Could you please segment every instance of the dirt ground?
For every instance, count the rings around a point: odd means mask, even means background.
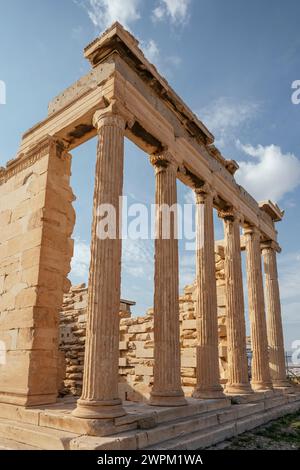
[[[225,449],[232,450],[300,450],[300,412],[284,417],[248,432],[209,448],[213,450]]]

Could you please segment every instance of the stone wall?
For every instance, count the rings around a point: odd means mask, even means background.
[[[26,154],[22,154],[17,160],[10,161],[5,169],[0,168],[0,344],[6,352],[6,358],[0,366],[0,401],[23,405],[56,402],[57,389],[58,314],[63,300],[63,293],[71,289],[67,277],[73,252],[73,243],[70,238],[75,220],[75,214],[72,204],[74,197],[69,185],[70,173],[70,155],[66,154],[55,140],[48,137]]]
[[[121,398],[133,401],[140,401],[148,398],[153,381],[154,344],[153,337],[153,310],[149,309],[145,315],[140,317],[133,317],[130,312],[130,304],[125,301],[120,304],[119,383],[119,389]],[[79,395],[81,391],[84,355],[87,297],[87,289],[84,284],[79,286],[72,286],[70,293],[65,295],[63,307],[60,317],[61,332],[60,347],[65,363],[61,377],[62,381],[61,393],[66,394]],[[196,383],[196,359],[195,348],[197,340],[195,310],[195,284],[185,287],[183,294],[180,297],[181,374],[182,378],[182,385],[186,395],[190,395]],[[225,311],[223,259],[224,254],[222,247],[218,247],[216,255],[216,273],[218,298],[219,342],[219,349],[220,367],[222,382],[226,383],[227,352],[226,339],[226,322]]]

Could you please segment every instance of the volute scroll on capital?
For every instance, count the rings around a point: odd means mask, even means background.
[[[234,221],[236,220],[241,224],[245,223],[244,222],[244,218],[243,214],[234,207],[233,206],[229,206],[221,210],[220,208],[218,211],[218,216],[223,219],[226,220]]]
[[[154,166],[156,172],[164,171],[167,169],[171,169],[175,172],[177,172],[178,168],[178,164],[173,156],[168,150],[165,150],[159,153],[150,155],[149,159],[151,164]]]
[[[204,183],[203,185],[195,186],[194,189],[196,199],[196,203],[204,203],[207,198],[210,197],[213,199],[217,196],[216,192],[209,183],[205,182]]]
[[[262,240],[261,243],[261,249],[262,253],[264,250],[270,250],[274,251],[278,253],[282,253],[280,252],[282,251],[280,246],[276,241],[272,240]]]
[[[125,118],[120,114],[115,113],[110,110],[99,110],[94,113],[92,122],[94,127],[96,128],[98,132],[100,131],[103,126],[113,126],[118,128],[124,131],[125,130],[126,122]]]
[[[245,235],[258,235],[260,237],[262,236],[261,231],[257,226],[250,224],[246,224],[243,229],[244,236]]]

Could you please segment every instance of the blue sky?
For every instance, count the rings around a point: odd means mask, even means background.
[[[300,105],[291,104],[292,81],[299,79],[300,36],[299,27],[300,3],[296,0],[267,0],[263,2],[256,0],[118,0],[0,0],[0,79],[6,83],[7,90],[6,105],[0,105],[0,166],[15,155],[23,132],[47,115],[47,102],[89,70],[89,65],[83,57],[83,48],[112,22],[118,19],[137,36],[146,55],[166,77],[176,91],[210,128],[216,137],[216,143],[225,156],[237,160],[241,167],[236,179],[258,199],[272,198],[286,211],[284,221],[278,224],[279,238],[283,251],[279,258],[279,264],[286,345],[289,350],[293,340],[300,339],[300,252],[299,242],[300,164],[300,138],[299,133]],[[71,280],[78,283],[87,279],[94,166],[97,143],[93,140],[73,152],[72,184],[76,197],[77,221],[74,234],[76,244]],[[153,302],[153,242],[147,241],[124,242],[123,258],[122,296],[137,301],[135,313],[142,315]],[[125,180],[124,192],[128,197],[128,201],[151,203],[154,199],[154,175],[146,155],[126,141]],[[194,252],[186,252],[181,242],[180,280],[182,286],[194,278]],[[181,203],[190,199],[187,189],[178,183],[178,198]],[[222,238],[222,226],[216,219],[216,238]]]

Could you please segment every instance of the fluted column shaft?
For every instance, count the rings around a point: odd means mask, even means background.
[[[196,371],[197,383],[193,395],[194,398],[219,398],[224,397],[223,390],[220,384],[219,357],[218,350],[218,328],[217,303],[214,238],[213,205],[213,195],[211,189],[206,185],[195,190],[196,196],[196,268],[197,290],[196,313],[197,335],[196,357],[197,361],[197,367]]]
[[[179,294],[178,242],[176,235],[176,207],[174,212],[168,211],[177,201],[176,174],[176,167],[173,163],[172,157],[167,151],[160,155],[151,157],[150,161],[154,165],[156,177],[156,194],[155,198],[156,208],[155,266],[154,289],[154,381],[150,401],[150,405],[167,406],[177,406],[186,404],[181,386],[180,351]]]
[[[121,401],[118,397],[119,326],[119,319],[118,314],[120,301],[121,259],[121,242],[119,220],[119,198],[122,194],[123,180],[123,162],[125,122],[121,116],[97,112],[94,117],[94,124],[98,131],[98,140],[93,209],[93,215],[91,245],[91,258],[89,274],[87,322],[83,384],[82,395],[73,414],[78,417],[91,418],[112,418],[126,414],[121,405]],[[116,224],[116,233],[100,238],[97,230],[99,210],[105,204],[113,209],[111,222]]]
[[[240,222],[238,214],[233,211],[218,214],[224,219],[225,249],[225,261],[224,265],[225,271],[225,290],[226,304],[227,326],[228,367],[228,378],[226,386],[226,392],[232,395],[247,394],[252,393],[249,381],[247,356],[246,349],[246,333],[244,311],[244,305],[243,288],[241,259],[240,236]]]
[[[264,293],[260,245],[260,232],[254,227],[249,227],[244,230],[245,238],[246,256],[248,291],[249,314],[250,322],[252,353],[252,379],[251,383],[254,390],[266,390],[272,388],[270,376],[268,350],[267,334],[265,310],[264,299]]]
[[[269,241],[262,244],[261,246],[264,264],[265,282],[265,293],[267,317],[267,331],[269,350],[270,371],[272,383],[274,387],[285,387],[290,385],[287,380],[286,373],[284,345],[280,299],[277,266],[276,251],[273,242]]]

